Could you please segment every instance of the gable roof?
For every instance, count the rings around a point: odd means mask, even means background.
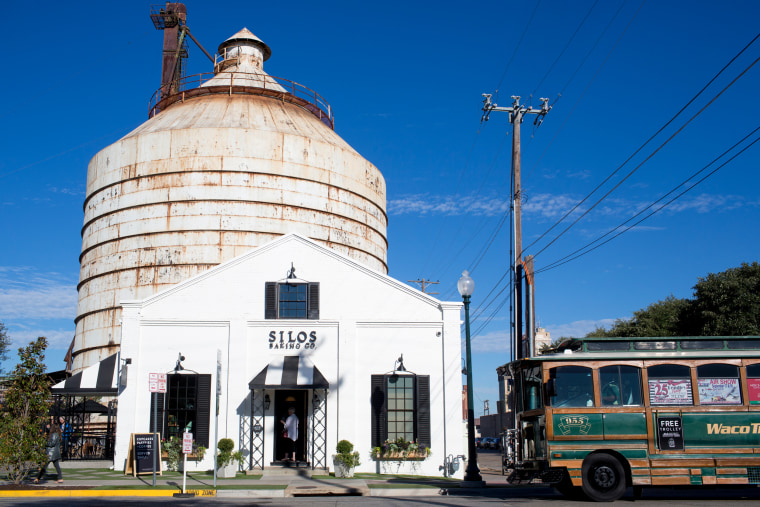
[[[462,302],[443,302],[387,275],[378,272],[360,263],[341,253],[322,245],[311,239],[296,233],[288,233],[264,245],[255,248],[237,257],[212,268],[142,300],[128,300],[119,302],[123,306],[148,306],[182,291],[187,288],[218,275],[243,263],[248,262],[273,250],[284,248],[294,243],[305,246],[313,250],[315,255],[322,255],[342,264],[394,289],[406,295],[417,299],[433,307],[448,307],[452,305],[461,306]]]

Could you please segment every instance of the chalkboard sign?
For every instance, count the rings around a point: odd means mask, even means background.
[[[128,463],[125,470],[125,474],[131,471],[134,476],[141,474],[146,474],[153,473],[154,469],[154,433],[132,433],[131,438]],[[161,474],[161,457],[160,453],[156,458],[157,473]],[[158,439],[160,440],[160,433]]]

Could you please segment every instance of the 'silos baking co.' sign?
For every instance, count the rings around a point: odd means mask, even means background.
[[[318,342],[317,331],[300,331],[286,330],[274,331],[274,330],[269,333],[268,339],[269,349],[276,350],[289,350],[316,349]]]

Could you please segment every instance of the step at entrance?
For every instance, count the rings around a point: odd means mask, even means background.
[[[308,462],[300,462],[296,463],[288,462],[281,462],[273,462],[261,472],[263,477],[311,477],[314,471]],[[317,474],[323,474],[327,471],[321,470],[317,470]],[[259,471],[255,471],[251,473],[256,473]]]

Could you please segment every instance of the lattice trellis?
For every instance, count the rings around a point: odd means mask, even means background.
[[[265,415],[265,409],[264,404],[265,390],[261,389],[256,389],[250,392],[252,397],[251,404],[250,431],[249,430],[250,442],[249,469],[253,470],[257,468],[263,470],[264,466],[264,453]]]
[[[311,435],[310,444],[311,465],[312,469],[319,468],[327,468],[327,389],[315,389],[314,392],[315,401],[318,397],[319,402],[314,401],[312,416],[310,422],[310,430]]]
[[[240,412],[239,439],[239,448],[243,455],[244,456],[251,456],[251,442],[250,438],[251,430],[251,397],[250,394],[244,399],[243,408]],[[244,466],[244,460],[238,465],[242,469]]]

